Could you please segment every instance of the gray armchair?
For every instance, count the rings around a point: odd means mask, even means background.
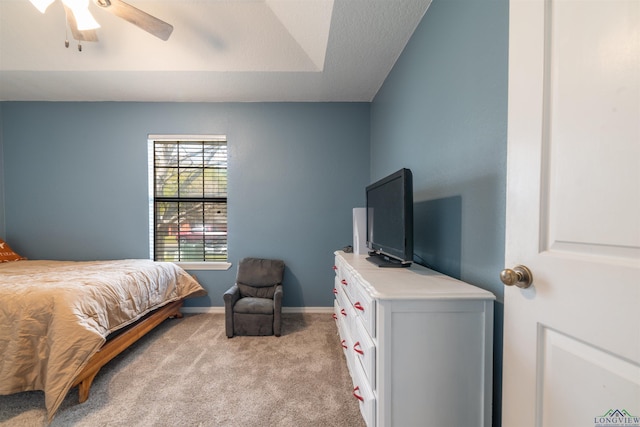
[[[257,258],[244,258],[239,262],[237,274],[236,283],[224,293],[226,335],[229,339],[235,335],[274,335],[279,337],[281,333],[281,312],[283,291],[282,282],[285,266],[283,261]]]

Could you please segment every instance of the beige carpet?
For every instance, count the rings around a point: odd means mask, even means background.
[[[195,314],[166,321],[103,368],[95,379],[87,402],[79,405],[77,389],[71,390],[53,421],[52,426],[339,426],[364,426],[357,402],[352,395],[352,385],[340,347],[334,322],[330,314],[284,314],[282,337],[235,337],[229,340],[224,333],[224,316],[220,314]],[[0,426],[46,426],[43,392],[26,392],[0,397]]]

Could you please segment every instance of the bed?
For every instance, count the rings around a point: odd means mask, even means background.
[[[23,391],[44,390],[47,416],[51,420],[68,392],[74,386],[79,386],[79,396],[81,403],[88,398],[91,383],[102,366],[168,317],[181,317],[179,309],[186,297],[206,295],[206,291],[184,270],[172,263],[142,260],[92,261],[41,261],[22,260],[0,263],[0,394],[10,394]]]

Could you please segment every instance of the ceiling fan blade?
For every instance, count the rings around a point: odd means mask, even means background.
[[[117,16],[135,25],[153,35],[165,41],[169,38],[173,30],[173,26],[121,0],[95,0],[95,3]]]
[[[67,6],[63,4],[65,10],[67,22],[69,26],[72,33],[74,39],[79,41],[96,42],[98,41],[97,32],[94,30],[87,30],[79,31],[78,28],[77,22],[74,14],[72,10]]]

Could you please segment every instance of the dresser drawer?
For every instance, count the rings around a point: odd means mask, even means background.
[[[345,261],[338,257],[335,258],[335,259],[333,268],[336,275],[336,277],[341,283],[345,278],[345,273],[348,269],[348,267],[345,262]]]
[[[352,344],[349,350],[353,352],[354,358],[360,363],[373,391],[376,389],[376,372],[375,368],[376,358],[376,347],[372,339],[367,332],[360,319],[356,319],[352,326],[352,332],[351,336]]]
[[[357,276],[355,276],[353,272],[349,269],[343,268],[345,269],[341,269],[341,277],[342,275],[341,283],[344,289],[352,303],[355,302],[358,292],[357,288],[359,285],[358,281]]]
[[[352,297],[351,301],[356,313],[361,320],[371,338],[376,336],[375,324],[376,302],[369,294],[358,280],[354,280],[353,285],[351,289],[352,293]]]
[[[375,427],[376,421],[376,397],[364,373],[360,364],[356,363],[351,372],[353,383],[353,396],[358,400],[361,413],[365,422],[368,427]]]
[[[336,271],[335,288],[343,291],[346,297],[346,301],[340,302],[343,306],[347,302],[355,310],[355,314],[360,317],[370,336],[375,338],[376,334],[375,327],[376,321],[375,317],[376,305],[375,301],[366,290],[361,278],[355,271],[342,265],[343,261],[336,260],[337,269]]]
[[[357,318],[357,314],[344,290],[345,289],[337,288],[336,296],[336,300],[340,307],[339,313],[338,314],[340,318],[349,324],[349,328],[351,329],[351,323]]]
[[[349,359],[352,358],[351,352],[349,351],[351,344],[351,340],[350,336],[346,330],[344,322],[341,318],[340,313],[341,308],[336,300],[334,303],[334,318],[336,321],[337,328],[340,341],[340,345],[346,358],[349,371],[351,374],[351,368]]]

